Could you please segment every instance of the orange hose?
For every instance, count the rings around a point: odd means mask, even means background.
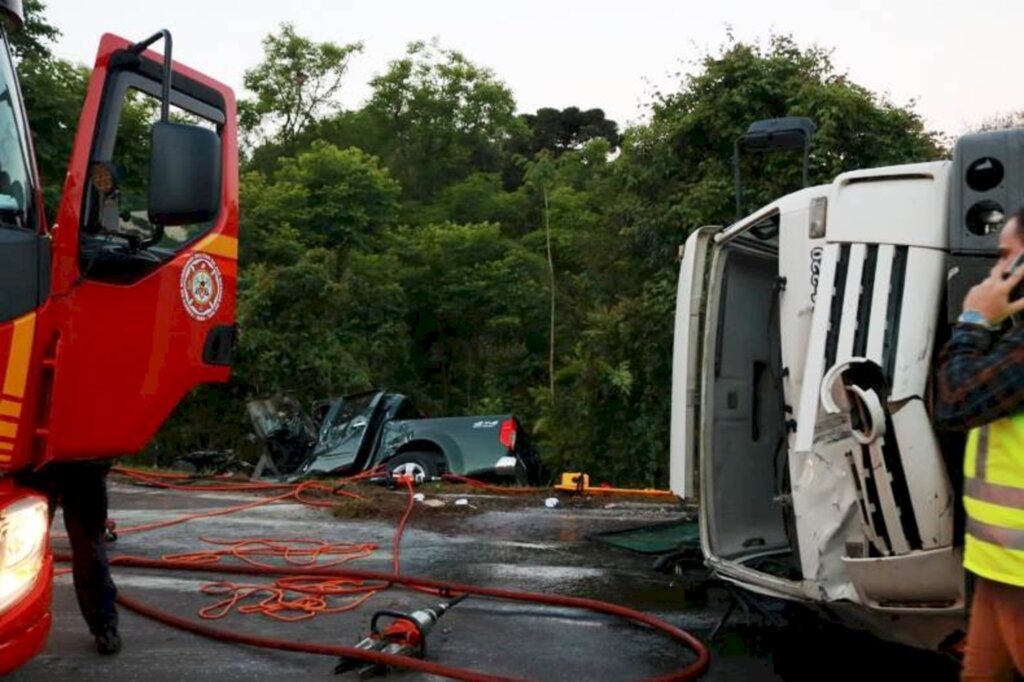
[[[199,610],[199,617],[206,619],[219,619],[228,615],[235,606],[240,614],[261,614],[286,623],[309,619],[321,614],[336,614],[356,608],[379,591],[382,587],[366,585],[361,581],[344,578],[326,578],[298,576],[290,578],[281,578],[268,585],[250,584],[239,585],[229,582],[208,583],[200,589],[202,594],[214,596],[225,596],[222,600]],[[349,597],[353,595],[358,596],[339,605],[332,606],[329,597]],[[264,597],[252,604],[242,603],[254,596]],[[300,597],[288,598],[289,593],[297,593]]]
[[[648,614],[601,601],[580,598],[503,590],[400,575],[400,542],[414,505],[412,481],[404,478],[410,500],[397,527],[393,545],[393,574],[336,567],[341,563],[374,550],[376,545],[330,544],[308,539],[289,541],[264,539],[208,542],[224,549],[169,556],[158,560],[141,557],[119,556],[110,559],[114,566],[237,574],[282,576],[269,585],[238,585],[228,582],[210,583],[202,588],[202,593],[225,598],[200,610],[203,619],[221,619],[235,608],[242,613],[260,613],[282,621],[305,620],[321,613],[337,613],[354,609],[380,590],[396,584],[436,594],[471,594],[487,597],[590,610],[649,625],[692,650],[698,656],[694,662],[673,673],[651,678],[647,682],[687,682],[698,678],[706,669],[710,658],[706,647],[689,633]],[[408,657],[352,647],[298,642],[256,636],[217,629],[169,614],[120,594],[117,601],[127,608],[175,627],[220,640],[270,648],[352,658],[473,682],[506,682],[510,679]],[[301,498],[304,490],[328,491],[333,495],[350,493],[311,482],[296,485],[285,493],[242,505],[126,529],[120,532],[139,532],[203,517],[230,513],[291,498],[306,505],[328,506],[332,503]],[[254,557],[282,557],[288,566],[271,566]],[[218,565],[221,558],[230,555],[244,562],[240,565]],[[318,563],[323,555],[342,555],[324,566]],[[262,597],[256,604],[240,604],[254,595]],[[54,553],[58,561],[70,561],[70,554]],[[331,597],[348,599],[339,604],[329,601]]]
[[[709,661],[708,649],[691,634],[654,616],[614,604],[591,599],[489,588],[424,578],[353,569],[303,569],[292,567],[267,568],[250,566],[199,565],[138,557],[115,557],[110,562],[115,565],[137,568],[162,569],[256,575],[292,575],[340,578],[398,584],[413,587],[427,588],[445,594],[467,594],[513,601],[523,601],[551,606],[584,609],[615,616],[641,623],[661,632],[694,652],[697,660],[676,671],[665,675],[648,678],[646,682],[687,682],[698,678],[705,670]],[[386,655],[357,648],[316,644],[258,637],[211,628],[161,611],[130,598],[119,596],[118,601],[127,608],[177,627],[218,639],[265,647],[335,656],[345,656],[443,676],[449,678],[476,681],[506,679],[472,671],[445,666],[413,658]],[[57,555],[58,560],[70,560],[68,555]]]
[[[199,564],[216,563],[223,557],[232,557],[255,566],[273,567],[273,564],[262,562],[254,557],[279,557],[292,566],[327,566],[336,565],[367,556],[377,549],[377,545],[373,543],[329,543],[323,540],[305,539],[288,539],[284,540],[256,538],[232,541],[228,540],[218,540],[200,537],[200,541],[213,545],[226,547],[225,549],[211,550],[165,555],[164,559],[189,562]],[[326,562],[319,561],[323,556],[342,556]]]
[[[117,532],[121,534],[134,533],[168,527],[197,519],[229,514],[289,499],[308,506],[319,507],[332,507],[334,502],[322,500],[313,500],[303,497],[305,491],[318,491],[333,496],[341,496],[357,499],[363,499],[359,494],[339,489],[341,485],[350,482],[360,480],[379,473],[380,467],[343,479],[337,484],[332,486],[316,481],[308,481],[300,483],[243,483],[227,485],[201,485],[193,486],[176,484],[160,479],[165,478],[175,480],[188,475],[163,473],[156,478],[149,472],[117,467],[112,470],[136,480],[158,488],[183,491],[230,492],[251,492],[285,488],[287,492],[252,502],[184,516],[164,521],[126,527],[118,527]],[[54,537],[63,538],[66,534],[54,534]]]

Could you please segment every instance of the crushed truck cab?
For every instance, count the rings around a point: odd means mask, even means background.
[[[671,487],[679,497],[699,499],[702,549],[709,567],[721,578],[758,593],[811,604],[851,624],[906,644],[938,650],[965,628],[968,584],[961,562],[963,515],[961,500],[963,435],[934,429],[930,404],[936,351],[948,337],[966,290],[993,267],[1001,218],[1024,200],[1024,130],[968,135],[957,143],[953,160],[861,170],[840,175],[830,184],[806,188],[781,198],[727,227],[704,227],[691,233],[683,249],[676,311],[671,438]],[[1004,175],[979,182],[977,172],[997,164]]]
[[[52,561],[48,540],[48,501],[25,483],[24,477],[49,463],[133,455],[142,449],[182,398],[199,383],[227,381],[234,339],[238,222],[238,185],[235,100],[231,89],[171,59],[171,36],[165,30],[138,44],[113,35],[103,35],[84,101],[55,221],[44,216],[41,182],[59,182],[60,178],[39,178],[6,32],[0,35],[0,195],[0,675],[17,668],[44,645],[49,628]],[[7,31],[18,29],[22,17],[20,0],[0,0]],[[162,40],[163,55],[149,48]]]

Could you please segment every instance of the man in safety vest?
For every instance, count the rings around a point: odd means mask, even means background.
[[[964,462],[964,503],[966,515],[964,567],[976,577],[962,673],[962,680],[1013,680],[1015,671],[1024,675],[1024,322],[1008,319],[1024,309],[1024,300],[1012,291],[1024,277],[1024,266],[1013,269],[1024,252],[1024,206],[1011,215],[999,233],[999,259],[986,279],[971,289],[963,301],[963,311],[939,359],[935,418],[938,428],[968,431]]]

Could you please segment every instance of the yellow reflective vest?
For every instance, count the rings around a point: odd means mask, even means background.
[[[983,578],[1024,587],[1024,414],[1018,414],[971,430],[968,436],[964,465],[964,500],[966,515],[966,532],[964,554],[964,567]]]

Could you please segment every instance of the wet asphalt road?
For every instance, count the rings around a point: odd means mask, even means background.
[[[614,509],[528,506],[515,508],[415,514],[402,543],[402,573],[497,587],[602,599],[649,612],[706,640],[731,602],[725,587],[703,580],[699,568],[679,576],[652,570],[653,558],[615,549],[586,539],[586,533],[637,526],[677,517],[680,511],[667,505],[616,505]],[[694,660],[686,649],[651,631],[599,614],[471,597],[451,611],[428,636],[429,658],[436,662],[530,680],[629,680],[667,674]],[[353,675],[333,676],[333,658],[258,649],[216,642],[170,628],[121,609],[124,650],[114,658],[97,656],[77,609],[69,576],[60,576],[55,583],[54,626],[44,653],[11,676],[10,680],[143,681],[170,680],[359,679]],[[778,603],[762,603],[765,612],[733,617],[711,642],[712,662],[704,680],[791,680],[920,678],[938,681],[957,679],[956,668],[938,657],[890,645],[834,627]],[[379,544],[380,549],[350,566],[370,570],[390,570],[394,519],[337,519],[327,511],[290,504],[279,504],[119,538],[111,552],[154,557],[204,548],[199,538],[304,537]],[[336,644],[355,644],[367,630],[372,612],[384,608],[406,611],[435,602],[432,596],[392,589],[374,596],[360,610],[287,625],[259,615],[232,615],[213,624],[262,635]],[[250,495],[168,492],[114,483],[111,492],[111,516],[123,527],[253,500]],[[190,619],[212,600],[198,590],[212,579],[209,574],[116,569],[115,579],[121,592]],[[400,672],[390,677],[411,680],[440,679],[428,675]]]

